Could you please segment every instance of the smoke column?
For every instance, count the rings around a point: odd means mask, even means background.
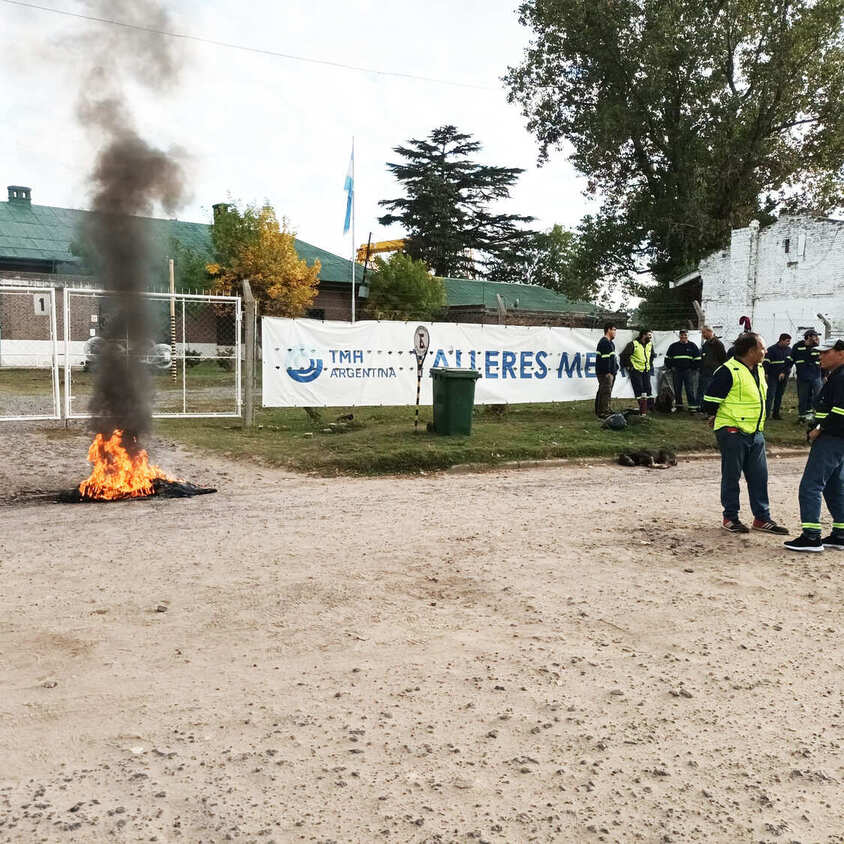
[[[104,341],[98,354],[94,391],[90,406],[96,432],[108,437],[116,429],[123,429],[126,446],[149,431],[151,420],[151,381],[141,358],[152,338],[141,293],[147,288],[149,262],[149,234],[138,215],[151,215],[158,205],[171,217],[187,200],[181,151],[156,149],[139,136],[128,104],[127,83],[136,82],[159,94],[176,84],[181,63],[172,39],[132,30],[102,28],[84,39],[81,46],[88,65],[77,107],[77,119],[101,143],[91,175],[92,209],[82,236],[101,284],[108,292],[100,335]],[[154,0],[90,0],[87,7],[93,12],[160,29],[168,29],[168,15]]]

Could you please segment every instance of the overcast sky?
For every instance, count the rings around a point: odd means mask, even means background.
[[[375,69],[440,78],[488,88],[477,90],[303,63],[181,40],[185,61],[180,83],[162,97],[133,86],[130,99],[142,137],[162,147],[181,146],[189,152],[193,200],[178,215],[183,220],[210,222],[212,204],[228,199],[271,203],[303,240],[342,255],[351,254],[351,239],[341,233],[346,200],[342,189],[353,135],[356,145],[357,242],[400,236],[400,229],[379,227],[377,200],[399,196],[397,185],[385,168],[393,147],[449,122],[483,142],[481,161],[526,169],[505,208],[515,213],[533,214],[542,228],[558,223],[573,227],[590,206],[582,194],[584,183],[559,151],[545,167],[536,168],[537,147],[516,107],[508,104],[500,80],[508,65],[518,62],[528,37],[510,0],[303,0],[249,0],[162,0],[177,32]],[[0,2],[0,84],[4,111],[0,147],[3,184],[31,185],[36,204],[88,208],[86,177],[95,154],[91,139],[74,122],[74,102],[84,74],[85,57],[71,42],[78,35],[103,33],[111,27]],[[89,7],[73,0],[42,0],[41,5],[84,13]]]

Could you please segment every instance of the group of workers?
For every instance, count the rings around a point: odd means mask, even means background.
[[[688,410],[703,413],[714,431],[721,454],[721,478],[722,528],[732,533],[747,533],[752,529],[739,520],[740,479],[744,474],[753,515],[752,530],[787,536],[788,530],[772,520],[768,499],[768,475],[764,431],[766,418],[781,419],[780,408],[791,368],[795,367],[799,404],[798,417],[811,425],[808,435],[811,448],[798,493],[802,531],[799,536],[784,543],[789,550],[815,552],[827,549],[844,551],[844,339],[821,340],[816,330],[806,330],[803,340],[791,347],[791,336],[783,333],[775,344],[767,348],[758,333],[744,332],[727,351],[710,327],[704,327],[702,348],[689,341],[687,331],[679,331],[679,340],[670,346],[665,356],[665,364],[673,376],[675,397],[681,406],[681,390],[685,391]],[[650,379],[655,374],[652,332],[643,329],[616,359],[614,340],[617,326],[608,322],[597,348],[598,393],[594,404],[597,416],[610,414],[610,399],[615,378],[620,366],[628,371],[642,416],[654,408]],[[821,508],[824,498],[832,517],[832,532],[822,538]]]
[[[768,419],[781,420],[781,406],[793,367],[795,371],[798,399],[798,422],[809,421],[813,413],[813,405],[823,387],[818,346],[821,338],[816,330],[810,328],[792,348],[792,336],[783,332],[775,344],[768,347],[762,363],[769,389],[767,394],[766,415]],[[728,351],[710,326],[702,328],[702,347],[689,340],[688,330],[679,330],[679,339],[670,345],[664,357],[665,376],[670,378],[677,410],[686,410],[693,413],[702,412],[703,397],[715,373],[734,353],[734,345]],[[644,329],[622,351],[620,361],[616,358],[614,341],[616,325],[609,323],[604,326],[604,335],[598,343],[596,372],[600,383],[595,404],[595,413],[602,419],[611,413],[610,400],[613,384],[620,367],[627,371],[642,415],[653,410],[655,401],[651,380],[655,374],[652,332]]]

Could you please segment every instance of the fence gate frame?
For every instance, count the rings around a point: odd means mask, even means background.
[[[61,420],[61,402],[59,388],[59,359],[56,313],[56,288],[48,286],[13,285],[1,284],[0,293],[7,292],[29,294],[46,294],[49,298],[50,311],[49,316],[51,351],[52,388],[54,413],[50,415],[38,414],[32,415],[0,416],[0,422],[9,421],[34,421]]]
[[[240,418],[242,414],[241,360],[242,348],[241,336],[242,330],[242,304],[240,296],[232,296],[208,294],[169,293],[145,291],[140,294],[143,299],[170,301],[182,300],[182,348],[183,370],[182,386],[183,408],[186,400],[186,384],[184,375],[186,368],[184,360],[188,344],[184,329],[184,306],[187,301],[233,304],[235,309],[235,334],[234,351],[235,373],[235,410],[214,412],[174,412],[152,413],[153,419],[221,418]],[[91,419],[91,413],[71,413],[71,363],[70,300],[72,296],[86,296],[93,299],[98,296],[115,295],[112,291],[101,289],[64,287],[63,292],[64,367],[64,419]]]

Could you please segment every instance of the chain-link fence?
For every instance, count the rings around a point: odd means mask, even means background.
[[[60,418],[60,406],[58,371],[58,355],[55,289],[46,287],[0,285],[0,421]]]
[[[235,417],[241,414],[241,310],[239,297],[190,294],[145,293],[139,298],[138,307],[144,309],[148,339],[140,350],[135,351],[151,382],[153,398],[153,415],[158,418],[179,417]],[[129,337],[120,337],[111,320],[118,319],[114,296],[103,291],[66,289],[63,324],[66,353],[64,376],[66,418],[87,418],[96,380],[98,367],[108,353],[130,354]]]

